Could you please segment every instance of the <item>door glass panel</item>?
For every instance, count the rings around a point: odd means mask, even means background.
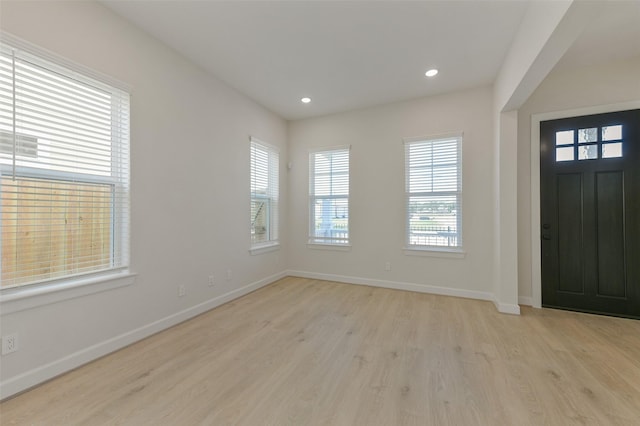
[[[593,144],[595,145],[587,145],[579,146],[578,149],[578,156],[579,160],[594,159],[598,159],[597,145]]]
[[[568,130],[566,131],[562,131],[556,132],[556,145],[562,145],[573,144],[574,142],[574,130]]]
[[[602,140],[605,141],[622,140],[622,125],[616,125],[612,126],[602,126]]]
[[[599,128],[595,127],[593,128],[579,129],[578,132],[578,143],[582,143],[597,142],[598,136],[598,129]]]
[[[562,147],[556,148],[556,160],[557,162],[566,161],[573,161],[574,159],[574,150],[572,146],[570,147]]]
[[[622,141],[617,143],[602,144],[602,158],[618,158],[623,156],[622,151]]]

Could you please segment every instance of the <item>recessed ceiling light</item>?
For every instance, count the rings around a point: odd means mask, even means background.
[[[431,69],[427,71],[426,71],[425,75],[428,77],[432,77],[438,74],[438,70],[436,69]]]
[[[306,104],[311,102],[311,98],[307,97],[303,97],[302,99],[301,97],[301,102]]]

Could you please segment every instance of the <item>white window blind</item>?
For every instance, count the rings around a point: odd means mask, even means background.
[[[349,148],[325,150],[310,152],[309,172],[310,192],[310,225],[309,244],[341,244],[345,245],[349,243],[349,162],[350,152]]]
[[[251,195],[250,218],[251,247],[254,248],[266,245],[271,245],[278,242],[279,178],[279,153],[277,148],[251,137],[250,144],[250,191]]]
[[[455,135],[430,139],[405,141],[405,171],[406,193],[406,240],[409,248],[433,247],[458,249],[462,247],[461,225],[462,221],[462,194],[461,153],[462,135]]]
[[[2,254],[1,287],[6,288],[79,275],[127,268],[129,258],[129,94],[68,68],[4,42],[0,47],[0,184],[1,249]]]

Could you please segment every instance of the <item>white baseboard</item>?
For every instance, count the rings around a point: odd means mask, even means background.
[[[517,304],[511,304],[501,303],[494,300],[494,304],[496,308],[500,313],[516,315],[520,315],[520,306]]]
[[[363,285],[385,288],[402,290],[439,295],[451,296],[481,300],[489,301],[493,301],[493,295],[487,292],[485,292],[437,286],[403,282],[391,281],[349,276],[293,270],[288,270],[287,275],[305,278],[339,282],[343,283]]]
[[[152,335],[180,323],[214,308],[258,289],[287,276],[284,271],[201,303],[156,321],[76,352],[67,356],[8,379],[0,383],[0,400],[2,400],[99,358]]]
[[[519,306],[520,305],[529,306],[533,306],[533,297],[521,296],[518,299]]]

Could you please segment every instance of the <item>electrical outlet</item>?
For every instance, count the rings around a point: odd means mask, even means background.
[[[385,265],[385,271],[391,271],[391,262],[386,262]]]
[[[208,280],[208,285],[210,286],[214,286],[215,282],[213,273],[212,275],[209,275]]]
[[[186,295],[186,290],[185,285],[179,285],[178,290],[178,296],[181,297],[182,297]]]
[[[232,278],[232,271],[231,269],[227,269],[227,279],[229,282]]]
[[[16,351],[19,349],[18,344],[18,335],[15,333],[10,335],[4,336],[2,338],[2,356]]]

